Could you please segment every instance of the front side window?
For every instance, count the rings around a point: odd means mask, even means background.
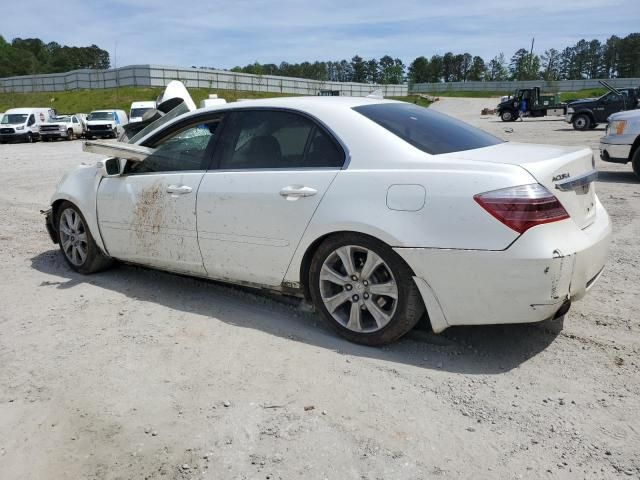
[[[221,120],[218,119],[204,122],[189,126],[164,138],[151,147],[156,150],[143,161],[128,164],[125,173],[136,174],[143,173],[203,170],[207,168],[210,156],[208,150],[214,140],[216,130]]]
[[[291,112],[271,110],[248,110],[233,112],[230,116],[224,135],[219,166],[220,169],[312,168],[329,167],[340,167],[344,162],[344,154],[341,149],[327,133],[307,117]]]
[[[35,118],[33,114],[29,115],[28,126],[31,126],[35,124]]]
[[[415,147],[427,153],[434,155],[475,149],[503,143],[500,139],[456,119],[430,109],[402,102],[395,103],[381,103],[358,106],[353,109]]]

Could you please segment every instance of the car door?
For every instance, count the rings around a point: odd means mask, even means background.
[[[197,211],[199,243],[207,272],[213,278],[258,285],[276,286],[280,285],[297,246],[322,197],[345,161],[345,152],[338,142],[322,127],[309,117],[291,111],[239,109],[228,116],[216,153],[213,169],[206,172],[198,193]]]
[[[77,117],[75,116],[76,115],[72,116],[72,125],[73,131],[75,136],[80,136],[82,133],[82,129],[79,121]]]
[[[207,166],[210,162],[215,142],[215,132],[221,118],[218,114],[213,118],[201,119],[182,125],[171,127],[172,131],[155,143],[145,145],[155,149],[152,154],[140,162],[128,162],[123,175],[103,178],[98,188],[97,201],[98,222],[104,243],[109,254],[119,259],[180,272],[205,275],[205,271],[197,240],[196,223],[196,205],[197,191]]]

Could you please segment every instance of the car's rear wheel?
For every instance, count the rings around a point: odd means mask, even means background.
[[[583,131],[590,128],[591,121],[588,115],[584,114],[578,114],[573,117],[572,123],[575,130]]]
[[[370,237],[356,234],[346,234],[331,237],[321,244],[312,260],[309,273],[310,291],[314,304],[328,323],[343,337],[353,342],[373,346],[382,345],[395,341],[413,328],[421,317],[424,307],[411,271],[404,261],[387,245]]]
[[[640,147],[639,147],[637,148],[636,148],[635,152],[632,158],[632,167],[634,172],[636,176],[640,179]]]
[[[76,206],[69,202],[63,202],[58,209],[57,222],[57,228],[59,244],[65,259],[71,268],[81,273],[93,273],[104,269],[108,267],[112,264],[112,260],[101,252],[94,240],[89,230],[85,219]]]

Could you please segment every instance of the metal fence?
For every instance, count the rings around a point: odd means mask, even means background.
[[[408,85],[382,85],[345,82],[332,82],[266,75],[256,75],[218,70],[148,65],[135,65],[107,70],[79,70],[63,73],[21,76],[0,79],[0,92],[52,92],[69,90],[114,88],[124,86],[163,87],[173,80],[180,80],[189,88],[200,88],[275,93],[307,95],[317,95],[320,90],[338,90],[342,96],[365,96],[377,89],[382,89],[384,96],[406,96],[408,92]]]
[[[602,88],[597,79],[587,79],[583,80],[545,81],[544,80],[532,81],[476,81],[441,83],[424,83],[414,84],[409,87],[410,93],[437,93],[463,91],[492,92],[498,92],[511,93],[519,88],[528,88],[540,86],[544,92],[571,92],[585,89],[598,88]],[[619,78],[615,79],[606,79],[607,82],[617,88],[635,88],[640,87],[640,79],[634,78]]]

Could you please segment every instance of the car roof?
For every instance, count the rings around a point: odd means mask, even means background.
[[[326,110],[327,108],[334,109],[350,109],[358,106],[385,103],[399,103],[394,100],[387,100],[378,98],[364,97],[317,96],[301,96],[299,97],[279,97],[259,99],[244,100],[217,105],[196,110],[201,113],[205,111],[219,111],[231,109],[250,108],[254,107],[265,108],[271,107],[276,108],[283,108],[298,109],[311,112],[318,109]]]

